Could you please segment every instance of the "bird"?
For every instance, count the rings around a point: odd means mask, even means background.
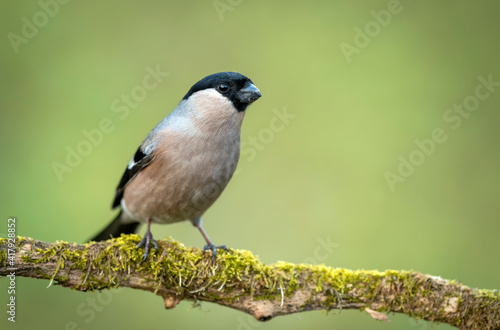
[[[240,156],[240,138],[242,122],[248,107],[262,96],[260,91],[248,77],[236,72],[219,72],[207,76],[195,83],[188,91],[173,111],[157,124],[144,139],[128,164],[115,192],[111,208],[121,210],[111,223],[90,241],[104,241],[125,234],[135,233],[141,223],[146,223],[147,229],[137,248],[144,246],[143,262],[147,259],[151,243],[157,251],[158,245],[151,232],[151,223],[168,224],[186,220],[191,222],[201,233],[206,242],[203,251],[212,251],[212,262],[220,248],[229,251],[225,245],[216,246],[208,236],[202,226],[202,216],[221,194],[234,174]]]

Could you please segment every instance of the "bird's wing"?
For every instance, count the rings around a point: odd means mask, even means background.
[[[153,157],[153,153],[151,152],[148,154],[143,151],[141,145],[138,149],[129,163],[126,169],[116,190],[115,197],[113,201],[112,208],[113,210],[120,205],[125,189],[128,183],[142,170],[149,165]]]

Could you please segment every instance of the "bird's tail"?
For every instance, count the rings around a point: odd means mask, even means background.
[[[140,222],[122,223],[121,219],[123,211],[120,211],[116,218],[103,230],[90,241],[102,241],[110,239],[112,237],[119,237],[121,233],[128,234],[135,233]]]

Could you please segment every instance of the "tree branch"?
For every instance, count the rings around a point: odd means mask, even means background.
[[[264,265],[248,251],[235,250],[230,253],[220,252],[212,265],[210,253],[194,248],[188,248],[173,240],[158,241],[160,251],[151,253],[146,262],[140,265],[142,249],[135,249],[140,239],[138,235],[123,235],[122,237],[103,242],[80,245],[63,242],[49,243],[18,236],[14,244],[7,239],[0,239],[0,275],[6,276],[14,272],[16,276],[48,279],[52,283],[82,291],[99,290],[117,287],[128,287],[152,292],[162,297],[167,309],[175,307],[181,300],[206,301],[233,308],[252,315],[258,320],[267,321],[277,316],[312,310],[355,309],[365,310],[379,320],[387,317],[380,312],[391,312],[402,313],[419,319],[450,324],[461,329],[500,329],[500,293],[496,290],[484,290],[472,289],[454,281],[410,271],[355,271],[317,265],[293,264],[281,262],[273,265]]]

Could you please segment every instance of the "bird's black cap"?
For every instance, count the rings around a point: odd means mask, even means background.
[[[220,72],[208,76],[202,79],[192,86],[182,100],[187,100],[190,96],[199,91],[213,88],[230,100],[238,111],[244,111],[247,107],[250,104],[256,100],[261,96],[260,92],[249,78],[241,74],[234,72]]]

